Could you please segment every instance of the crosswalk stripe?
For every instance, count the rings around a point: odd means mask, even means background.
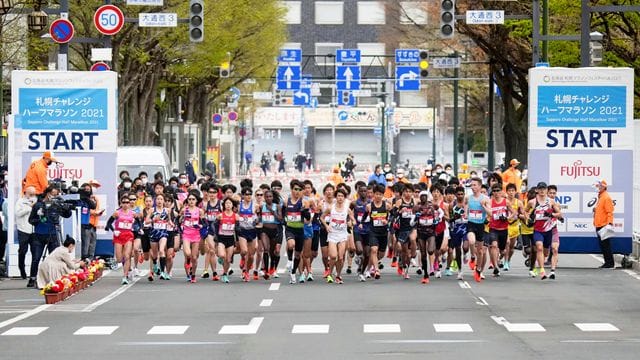
[[[294,325],[291,332],[293,334],[325,334],[329,333],[329,331],[330,325],[326,324],[321,324],[323,325]]]
[[[399,333],[401,332],[401,328],[399,324],[364,324],[363,327],[363,332],[366,333]]]
[[[111,335],[115,330],[119,328],[119,326],[86,326],[77,330],[74,334],[75,335]]]
[[[473,332],[473,331],[472,327],[468,324],[464,323],[444,323],[442,324],[433,324],[434,328],[436,332]]]
[[[509,332],[545,332],[546,330],[543,326],[538,323],[505,323],[504,325]]]
[[[14,327],[2,333],[2,336],[33,336],[41,334],[43,332],[49,328],[47,327]]]
[[[189,327],[190,326],[153,326],[147,333],[147,335],[181,335],[185,333]]]
[[[574,323],[575,326],[582,331],[587,332],[600,332],[615,331],[619,331],[619,329],[613,325],[609,323]]]

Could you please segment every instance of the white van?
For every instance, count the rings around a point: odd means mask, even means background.
[[[165,183],[172,175],[172,170],[167,152],[163,147],[151,146],[122,146],[117,148],[117,176],[122,170],[127,170],[132,179],[136,178],[141,171],[147,172],[150,182],[154,180],[154,175],[158,172],[162,173]]]

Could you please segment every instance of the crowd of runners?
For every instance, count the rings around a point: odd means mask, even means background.
[[[556,223],[564,220],[559,207],[554,200],[558,188],[541,182],[529,189],[524,185],[503,181],[499,172],[480,178],[472,174],[456,177],[449,173],[444,177],[434,171],[415,184],[387,175],[383,184],[373,180],[368,182],[315,184],[309,180],[291,180],[285,192],[279,179],[267,184],[256,184],[249,178],[238,183],[220,185],[209,179],[200,179],[193,185],[159,180],[152,184],[135,184],[119,190],[119,208],[107,221],[107,229],[112,231],[116,260],[122,262],[123,284],[128,284],[134,276],[146,276],[149,281],[170,280],[175,266],[183,266],[189,283],[204,279],[229,283],[235,271],[243,282],[280,277],[281,254],[286,256],[286,273],[291,284],[313,281],[321,274],[325,282],[342,284],[345,274],[354,274],[360,282],[380,280],[384,256],[390,258],[399,278],[409,280],[415,271],[421,284],[428,284],[431,278],[454,277],[462,281],[467,272],[478,282],[483,282],[486,274],[497,277],[510,270],[514,249],[523,249],[531,277],[556,279],[559,239]],[[174,264],[175,255],[182,249],[185,264]],[[550,271],[545,270],[545,263],[550,265]]]

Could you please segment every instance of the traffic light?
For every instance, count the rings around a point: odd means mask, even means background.
[[[351,92],[349,91],[342,91],[342,103],[345,104],[350,104],[351,96]]]
[[[219,69],[219,77],[222,78],[229,78],[230,74],[230,64],[228,61],[224,61],[226,62],[221,63]]]
[[[190,0],[189,13],[189,37],[191,42],[203,42],[204,26],[204,0]]]
[[[420,70],[420,76],[424,78],[428,76],[428,69],[429,65],[428,58],[428,52],[424,50],[421,50],[419,54],[420,60],[419,64]]]
[[[440,37],[442,38],[449,39],[454,37],[455,21],[455,4],[454,0],[442,0],[440,8]]]
[[[273,106],[277,106],[281,105],[282,99],[282,95],[280,90],[276,89],[275,89],[273,93],[273,97],[272,104]]]

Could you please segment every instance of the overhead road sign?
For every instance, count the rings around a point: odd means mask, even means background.
[[[163,4],[163,0],[127,0],[126,5],[150,6],[162,6]]]
[[[311,88],[307,87],[303,87],[293,93],[293,105],[300,106],[305,106],[310,105],[311,99]]]
[[[138,22],[140,27],[177,27],[177,21],[178,17],[176,13],[139,13],[139,20]]]
[[[118,7],[114,5],[109,4],[101,6],[97,9],[94,15],[94,24],[97,30],[101,33],[105,35],[114,35],[119,32],[122,28],[124,24],[125,20],[123,13]]]
[[[420,70],[419,66],[397,66],[395,74],[395,87],[397,91],[420,91]]]
[[[253,92],[253,98],[254,100],[271,101],[272,99],[272,93],[270,92]]]
[[[446,68],[460,68],[462,61],[463,60],[459,57],[433,57],[435,58],[431,58],[431,64],[433,68],[441,69]]]
[[[470,10],[466,12],[466,23],[475,25],[480,24],[504,24],[504,10]]]
[[[278,62],[293,63],[301,63],[302,57],[302,50],[300,49],[282,49],[280,50],[280,54],[278,57]]]
[[[371,89],[363,89],[361,90],[355,90],[351,91],[351,94],[355,97],[370,97],[372,96],[372,92]]]
[[[296,90],[300,89],[301,71],[300,66],[278,66],[277,71],[277,89],[282,90]]]
[[[361,50],[357,49],[339,49],[336,53],[336,62],[339,63],[360,63],[361,61]]]
[[[73,38],[74,34],[74,29],[73,25],[69,20],[65,19],[57,19],[51,23],[49,33],[53,41],[60,44],[69,42]]]
[[[416,49],[395,49],[395,63],[416,63],[420,62],[420,50]]]
[[[361,71],[360,66],[354,65],[347,66],[336,66],[336,82],[337,90],[359,90],[360,88]]]

